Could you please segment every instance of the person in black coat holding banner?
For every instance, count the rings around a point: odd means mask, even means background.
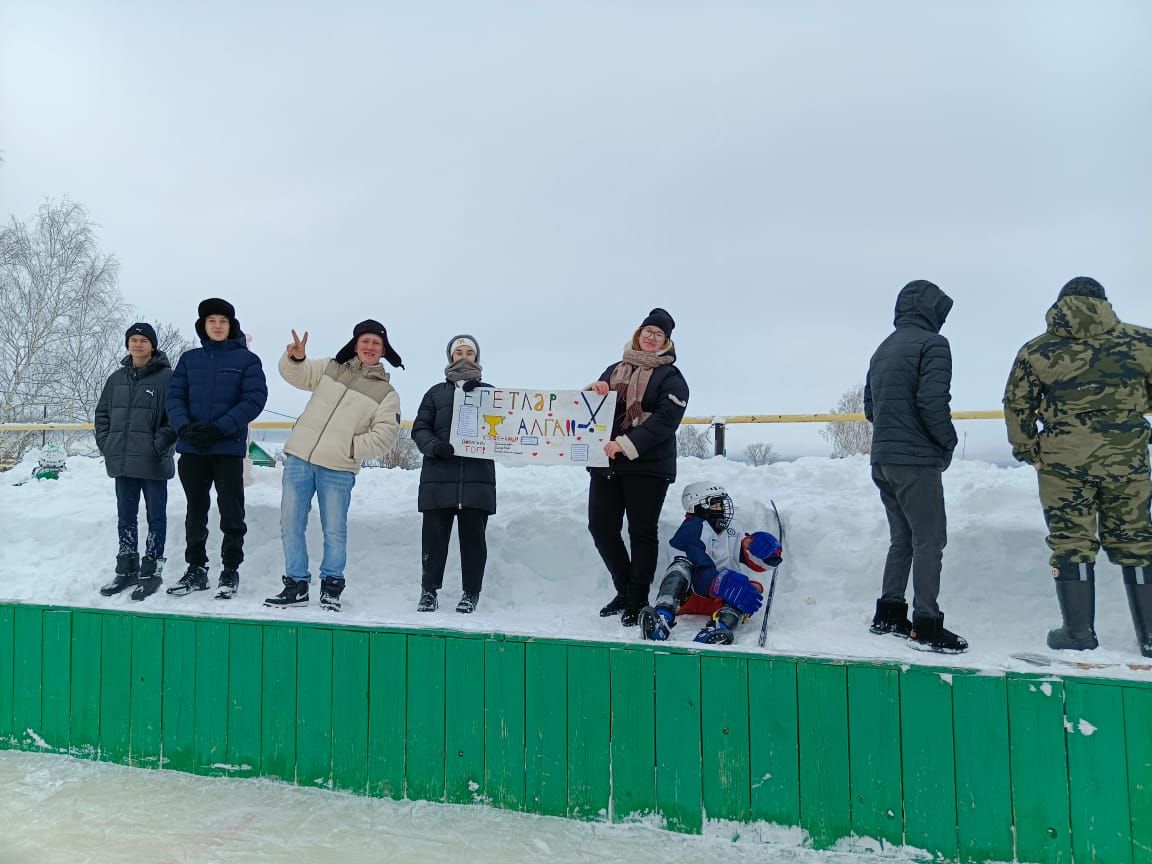
[[[493,460],[457,457],[449,440],[455,391],[492,386],[482,382],[477,339],[462,333],[452,338],[447,345],[448,365],[445,370],[445,381],[430,388],[422,399],[412,426],[412,439],[424,455],[418,494],[418,509],[423,514],[421,592],[417,611],[434,612],[438,606],[437,593],[442,587],[453,520],[458,520],[463,592],[455,611],[469,614],[476,609],[482,587],[487,552],[485,535],[488,517],[496,512],[495,466]]]
[[[166,539],[167,481],[175,475],[173,452],[177,436],[166,415],[165,397],[172,370],[165,352],[158,350],[156,332],[149,323],[132,323],[124,336],[128,354],[104,385],[95,410],[94,431],[97,446],[104,458],[106,471],[115,481],[117,502],[119,547],[113,580],[99,590],[105,596],[113,596],[135,585],[131,598],[142,601],[161,585]],[[139,498],[144,497],[148,528],[143,561],[139,556],[138,535]]]
[[[687,406],[690,389],[675,364],[675,349],[670,337],[676,323],[665,309],[655,308],[645,317],[626,346],[622,360],[609,366],[589,388],[602,396],[614,390],[617,394],[610,441],[603,447],[611,463],[608,468],[591,468],[588,508],[589,530],[615,586],[616,596],[599,611],[602,618],[620,613],[623,626],[636,626],[640,612],[647,604],[659,557],[658,522],[667,490],[676,477],[677,442],[676,433]],[[621,531],[626,514],[631,550],[623,541]]]

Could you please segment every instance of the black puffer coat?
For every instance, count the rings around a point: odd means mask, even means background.
[[[94,419],[96,443],[104,457],[108,476],[156,480],[171,479],[175,473],[173,451],[177,436],[168,421],[165,410],[166,393],[172,371],[168,358],[159,350],[145,366],[136,369],[129,355],[122,362],[121,367],[109,377],[98,400]]]
[[[433,446],[440,442],[449,442],[456,384],[446,381],[430,388],[422,399],[412,426],[412,439],[424,455],[418,495],[418,510],[475,508],[490,514],[496,513],[496,490],[495,467],[493,460],[460,457],[436,458],[430,455]],[[476,386],[491,386],[481,382]]]
[[[952,364],[949,341],[939,333],[953,304],[952,300],[933,283],[919,280],[910,283],[901,290],[896,303],[894,332],[881,343],[871,358],[864,395],[864,413],[873,424],[871,464],[920,465],[948,468],[958,439],[950,415],[950,391]]]
[[[617,475],[651,475],[675,481],[677,465],[677,443],[676,434],[687,406],[689,389],[685,379],[674,363],[654,368],[641,401],[642,410],[651,414],[641,425],[632,428],[623,433],[637,454],[637,458],[631,460],[626,451],[612,459],[608,468],[588,468],[590,472],[606,476]],[[626,400],[618,394],[611,430],[611,440],[619,439],[622,434],[621,426],[626,410]],[[613,372],[620,362],[609,366],[598,379],[610,384]],[[666,350],[675,358],[674,347]]]

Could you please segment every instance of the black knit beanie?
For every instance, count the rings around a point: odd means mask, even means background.
[[[143,322],[137,322],[128,327],[125,334],[125,348],[127,349],[129,339],[135,335],[140,335],[146,337],[151,342],[153,355],[158,351],[158,342],[157,335],[154,328],[150,324]]]
[[[1058,295],[1058,299],[1070,296],[1077,296],[1107,300],[1103,286],[1093,278],[1087,277],[1075,277],[1065,284]]]
[[[666,338],[670,339],[675,323],[671,315],[663,308],[657,307],[650,311],[645,319],[641,322],[640,329],[649,326],[654,326],[660,328],[665,334]]]

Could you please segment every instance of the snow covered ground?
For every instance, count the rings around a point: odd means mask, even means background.
[[[282,562],[279,532],[280,469],[255,469],[255,484],[248,489],[248,531],[240,594],[231,601],[216,601],[210,591],[175,599],[162,592],[142,603],[97,594],[114,567],[116,510],[112,483],[99,460],[72,456],[60,479],[13,484],[29,476],[36,459],[33,453],[24,464],[0,476],[0,597],[38,603],[177,613],[493,631],[595,640],[635,640],[638,633],[596,613],[614,592],[586,530],[586,471],[560,466],[498,469],[498,512],[488,524],[489,559],[484,590],[477,613],[467,617],[453,611],[459,592],[459,564],[454,544],[439,613],[418,613],[420,516],[416,510],[418,471],[368,469],[359,474],[350,516],[348,586],[339,620],[318,609],[270,610],[261,605],[264,597],[279,591]],[[764,519],[770,498],[777,502],[787,526],[786,556],[771,617],[767,652],[895,659],[911,663],[1036,671],[1010,656],[1019,651],[1045,651],[1045,631],[1059,622],[1033,469],[957,460],[945,475],[950,541],[945,553],[941,602],[947,626],[970,640],[967,655],[943,656],[914,651],[902,640],[867,633],[887,547],[887,524],[864,457],[836,460],[812,457],[756,468],[722,459],[685,459],[664,508],[660,532],[666,540],[681,518],[679,495],[686,483],[704,479],[721,482],[735,498],[737,515],[750,530]],[[1099,556],[1097,631],[1103,647],[1082,659],[1140,662],[1118,570]],[[170,486],[167,585],[182,573],[184,497],[175,479]],[[737,648],[756,651],[759,616],[737,635]],[[314,512],[309,537],[314,575],[321,555],[318,519]],[[676,641],[689,641],[703,621],[686,617],[673,634]],[[214,555],[221,539],[212,509],[208,550]],[[211,578],[220,571],[214,557]]]
[[[656,829],[655,823],[618,825],[596,824],[469,806],[372,799],[257,780],[196,777],[164,771],[147,771],[50,755],[0,751],[0,863],[13,864],[180,862],[195,864],[313,862],[427,864],[465,860],[475,864],[656,864],[660,862],[722,861],[728,864],[770,861],[785,864],[877,864],[912,859],[910,848],[869,855],[870,841],[844,841],[833,851],[818,852],[799,846],[801,831],[762,824],[707,823],[704,836],[686,836]]]

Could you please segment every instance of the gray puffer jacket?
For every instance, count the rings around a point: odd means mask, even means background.
[[[96,444],[105,459],[108,476],[155,480],[171,479],[175,472],[173,454],[177,436],[169,424],[165,410],[165,400],[172,369],[165,352],[157,351],[146,366],[135,368],[130,356],[123,358],[120,368],[109,377],[98,400],[94,419]]]
[[[898,296],[895,311],[895,330],[880,345],[871,358],[864,395],[864,414],[873,424],[871,464],[882,464],[934,466],[947,469],[958,439],[949,413],[952,361],[948,340],[939,333],[953,304],[952,299],[930,281],[918,280],[905,285]]]

